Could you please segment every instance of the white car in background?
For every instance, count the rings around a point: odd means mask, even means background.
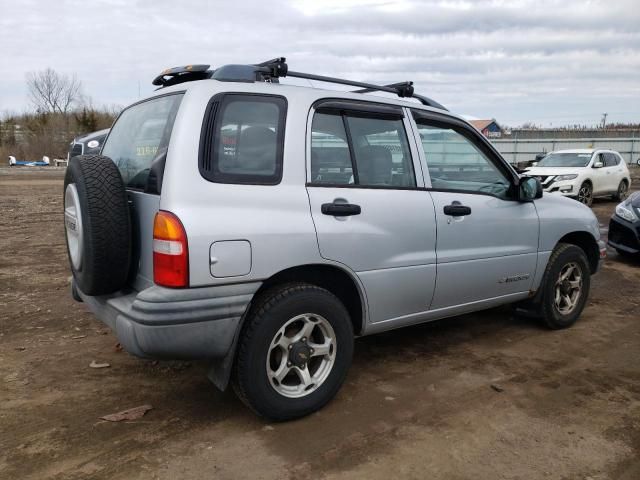
[[[555,193],[574,198],[586,205],[591,206],[594,197],[611,195],[615,200],[622,201],[627,197],[631,181],[626,163],[618,152],[610,150],[575,149],[573,150],[561,150],[552,152],[547,155],[534,166],[526,169],[526,174],[537,178],[541,181],[544,192]]]

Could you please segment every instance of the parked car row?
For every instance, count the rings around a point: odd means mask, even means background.
[[[590,207],[594,198],[608,196],[620,202],[616,207],[615,212],[610,220],[608,234],[608,244],[623,256],[640,256],[640,192],[636,192],[627,198],[631,183],[629,171],[623,157],[617,151],[596,149],[576,149],[555,151],[545,155],[536,156],[536,165],[525,169],[523,173],[534,176],[541,181],[544,191],[573,198]],[[640,167],[640,158],[636,161]]]

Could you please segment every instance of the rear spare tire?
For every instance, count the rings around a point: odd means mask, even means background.
[[[98,155],[87,155],[71,158],[66,172],[64,186],[64,207],[66,244],[71,268],[78,289],[88,295],[99,295],[111,293],[120,289],[125,285],[128,277],[131,255],[131,224],[125,187],[119,170],[110,158]]]

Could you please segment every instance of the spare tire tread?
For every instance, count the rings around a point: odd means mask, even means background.
[[[70,183],[75,183],[80,198],[84,235],[84,250],[83,263],[79,271],[73,271],[79,289],[87,295],[99,295],[112,293],[122,288],[126,283],[129,273],[131,254],[131,222],[125,186],[117,166],[107,157],[96,155],[77,156],[71,160],[65,178],[65,188]]]

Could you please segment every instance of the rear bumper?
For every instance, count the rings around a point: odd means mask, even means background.
[[[78,289],[78,294],[92,312],[115,332],[120,343],[126,351],[143,358],[172,359],[207,359],[222,358],[229,352],[242,317],[254,294],[260,286],[260,282],[188,289],[171,289],[154,286],[140,292],[134,291],[102,296],[88,296]]]
[[[628,253],[635,254],[640,253],[640,221],[629,222],[615,215],[611,219],[609,224],[608,239],[608,244],[614,248]]]

